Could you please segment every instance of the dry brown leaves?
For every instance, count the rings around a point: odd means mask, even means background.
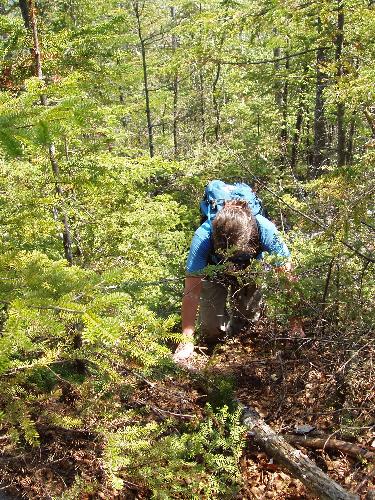
[[[343,339],[330,342],[325,338],[318,338],[308,335],[303,339],[289,339],[288,333],[272,329],[271,325],[263,322],[240,336],[227,342],[213,354],[207,367],[208,372],[230,375],[236,379],[236,396],[243,404],[253,406],[273,429],[280,432],[291,432],[300,425],[310,424],[330,435],[369,447],[374,439],[374,392],[375,372],[372,366],[373,354],[369,346],[349,350]],[[247,499],[267,498],[282,499],[312,498],[298,480],[294,480],[259,451],[249,445],[242,462],[243,477],[245,482],[240,498]],[[364,498],[374,485],[373,468],[366,461],[351,459],[339,452],[327,453],[323,450],[302,450],[334,479]]]
[[[372,433],[375,372],[372,365],[373,353],[367,348],[356,354],[355,349],[348,351],[343,342],[332,342],[307,334],[305,339],[291,340],[285,332],[274,330],[272,325],[262,322],[253,329],[217,347],[209,358],[204,349],[197,354],[195,368],[203,377],[212,375],[229,376],[235,380],[236,397],[244,404],[253,406],[275,430],[281,432],[292,432],[295,427],[310,423],[325,433],[367,446],[372,444],[374,437]],[[70,487],[78,476],[93,486],[95,493],[83,495],[79,498],[140,499],[150,498],[149,492],[140,485],[127,484],[120,495],[106,485],[101,456],[103,449],[102,437],[83,429],[95,429],[97,415],[89,414],[82,429],[66,430],[52,425],[45,417],[38,418],[42,445],[36,449],[22,449],[16,447],[0,436],[1,449],[0,470],[3,486],[10,485],[10,492],[31,499],[57,497]],[[122,409],[143,410],[135,413],[135,422],[160,421],[170,418],[183,422],[204,417],[204,407],[207,397],[196,377],[190,375],[188,371],[156,380],[148,380],[133,373],[128,366],[128,377],[135,390],[125,397],[115,396],[114,403]],[[299,481],[292,478],[249,441],[241,461],[244,485],[238,499],[287,499],[292,500],[312,498]],[[357,492],[363,498],[373,485],[374,474],[365,462],[349,458],[340,453],[328,452],[324,450],[304,451],[328,474],[347,488]],[[72,403],[51,401],[43,413],[77,416],[89,394],[82,394]],[[123,420],[114,418],[109,427],[112,431],[125,424]]]

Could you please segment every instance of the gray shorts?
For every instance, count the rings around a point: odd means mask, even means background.
[[[259,319],[261,306],[261,295],[254,282],[250,282],[243,286],[238,285],[229,287],[221,283],[207,280],[203,280],[200,301],[200,312],[199,316],[201,327],[201,332],[204,340],[208,342],[214,342],[223,338],[226,334],[235,335],[251,321],[255,321]]]

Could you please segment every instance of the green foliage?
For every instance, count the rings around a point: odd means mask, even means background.
[[[225,405],[215,413],[207,405],[207,419],[203,422],[190,424],[182,435],[174,433],[172,423],[129,426],[109,435],[105,455],[105,466],[116,488],[121,489],[124,481],[128,476],[134,482],[142,484],[151,490],[153,498],[163,499],[176,498],[232,498],[238,489],[240,482],[238,463],[244,444],[244,428],[239,424],[240,410],[230,413]]]
[[[170,343],[179,339],[179,311],[188,245],[199,220],[198,204],[205,185],[212,177],[253,184],[287,241],[299,281],[292,284],[270,270],[275,258],[257,263],[239,277],[242,282],[254,277],[264,293],[268,315],[285,324],[288,317],[301,314],[312,327],[308,334],[354,339],[353,344],[369,335],[374,316],[372,304],[373,178],[375,125],[374,98],[375,17],[373,3],[350,0],[341,3],[345,20],[340,58],[337,1],[310,2],[206,1],[175,0],[173,11],[166,2],[145,0],[137,18],[136,1],[44,0],[36,3],[43,78],[35,78],[35,54],[32,35],[25,27],[17,2],[0,1],[0,220],[0,429],[21,445],[39,446],[37,423],[40,418],[67,429],[93,425],[102,436],[109,435],[106,451],[106,469],[118,489],[128,477],[153,491],[155,498],[230,498],[239,483],[237,463],[243,443],[237,413],[228,412],[233,388],[230,380],[219,380],[206,421],[189,425],[179,434],[172,423],[144,423],[142,410],[131,413],[138,423],[113,429],[112,422],[128,422],[128,412],[123,406],[135,388],[126,374],[133,369],[163,378],[171,367]],[[345,164],[338,166],[339,105],[343,105]],[[93,492],[97,486],[77,477],[66,498]],[[361,393],[355,382],[361,367],[355,365],[347,375],[347,385],[353,394]],[[73,264],[65,262],[63,241],[69,231]],[[66,414],[48,414],[48,406],[75,406]],[[317,165],[317,141],[323,136],[322,162]],[[148,156],[151,131],[156,154]],[[55,152],[54,164],[49,155],[53,144]],[[324,126],[318,134],[318,116]],[[147,126],[146,106],[152,125]],[[348,412],[346,422],[355,418]]]

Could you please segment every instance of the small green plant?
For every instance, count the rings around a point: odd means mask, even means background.
[[[152,497],[157,499],[184,498],[196,499],[201,498],[232,498],[237,491],[241,481],[238,463],[244,443],[244,428],[240,423],[240,410],[232,412],[225,406],[215,412],[207,405],[207,417],[202,423],[192,422],[180,435],[171,421],[160,424],[153,422],[146,425],[132,425],[109,435],[105,453],[105,467],[114,487],[121,489],[127,477],[152,491]]]

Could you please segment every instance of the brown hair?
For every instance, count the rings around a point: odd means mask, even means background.
[[[235,253],[241,252],[250,254],[255,257],[259,253],[260,249],[259,235],[257,223],[255,218],[248,206],[246,200],[232,200],[226,201],[223,209],[217,215],[212,225],[213,231],[213,241],[215,251],[219,250],[222,253],[232,249]]]

